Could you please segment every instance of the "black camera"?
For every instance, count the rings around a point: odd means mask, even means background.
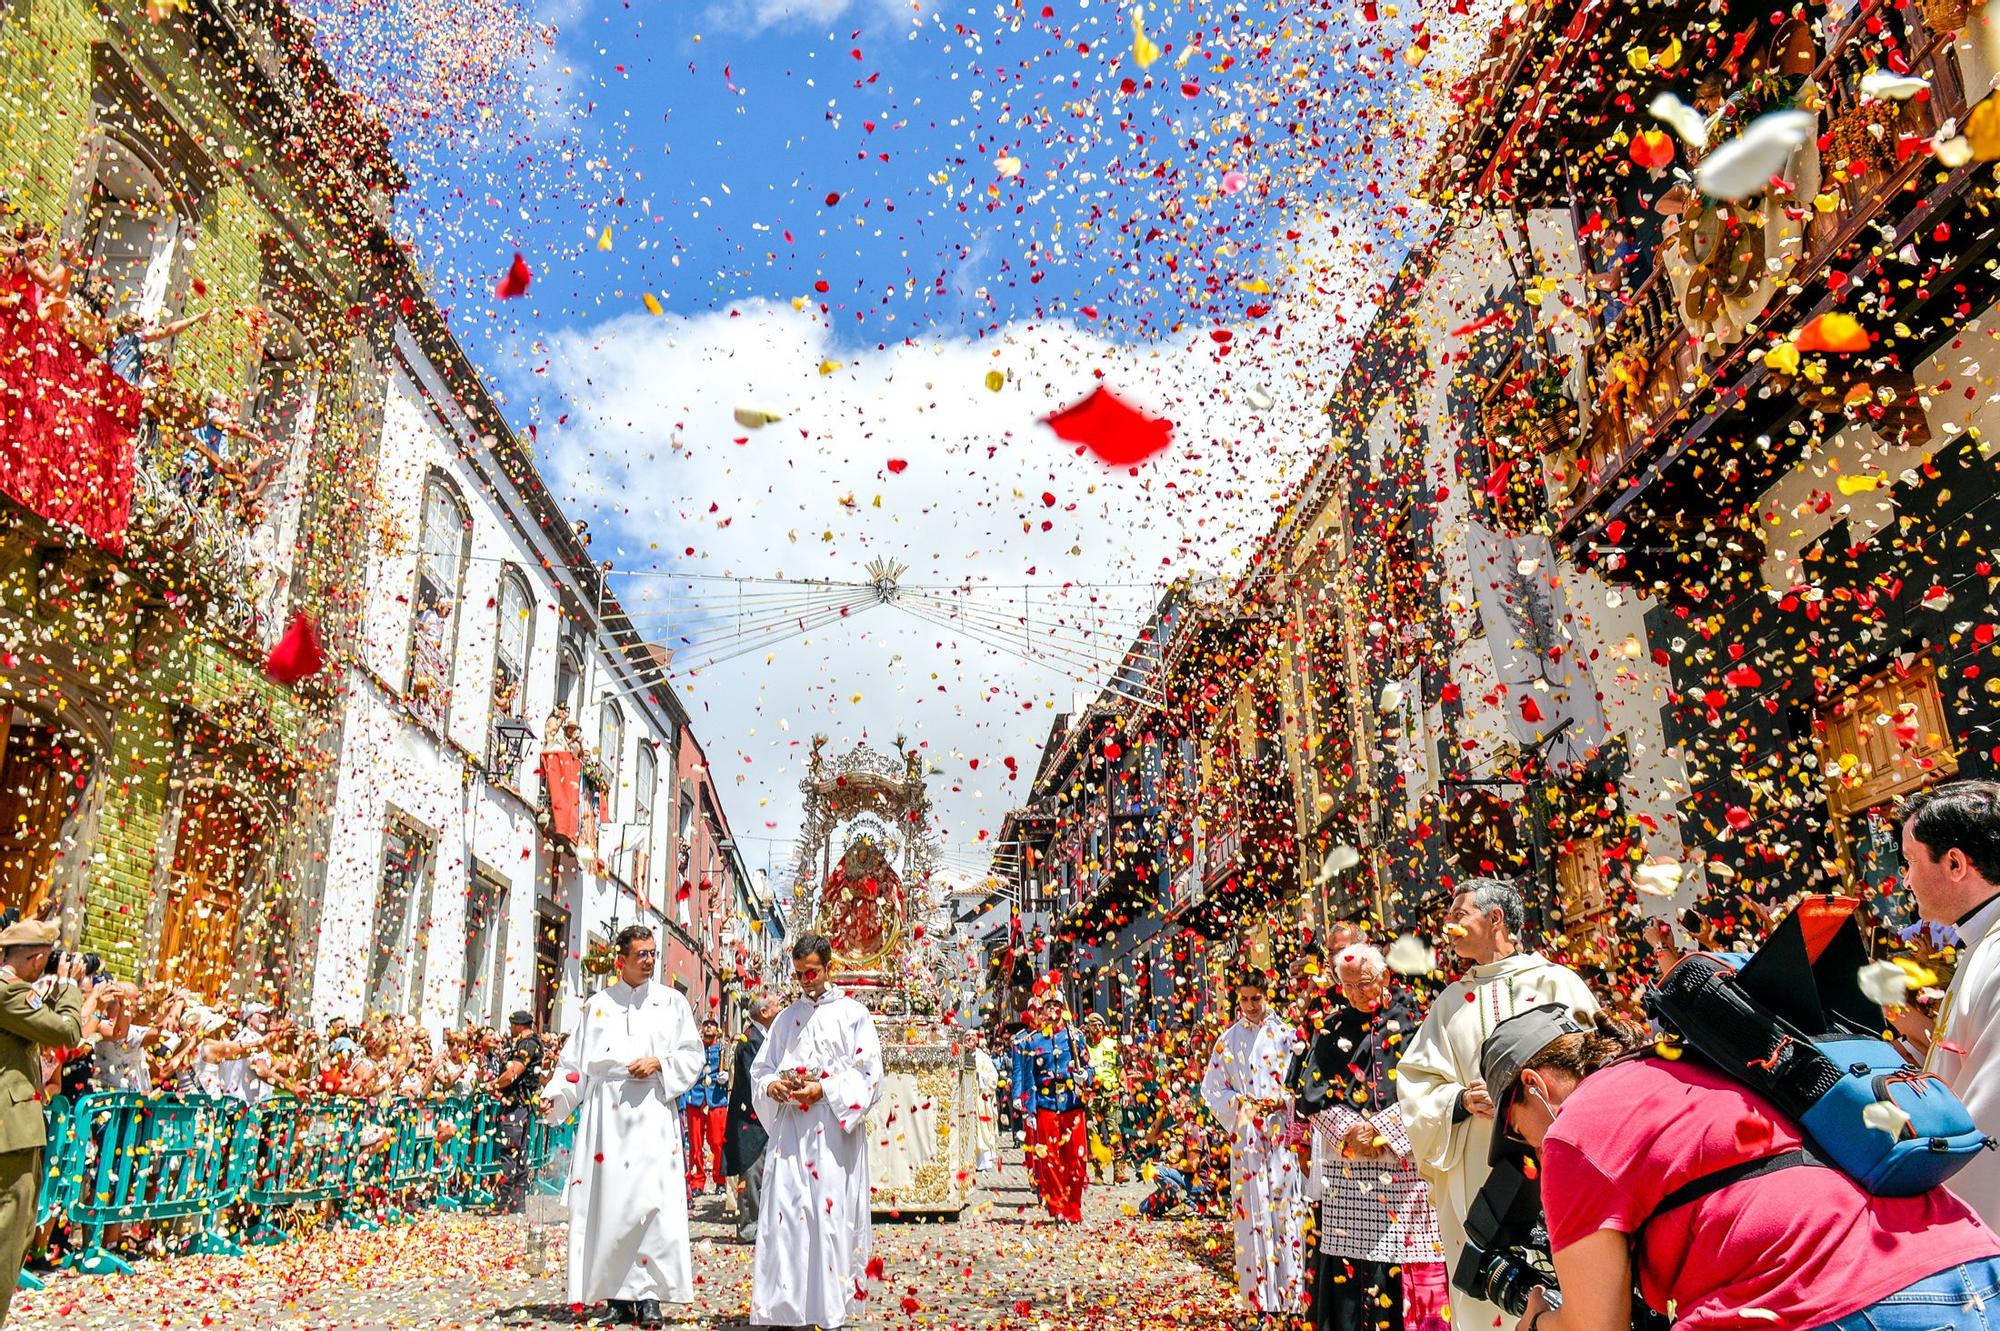
[[[1451,1277],[1453,1285],[1471,1296],[1497,1306],[1516,1319],[1525,1312],[1530,1292],[1539,1285],[1546,1288],[1551,1306],[1560,1303],[1539,1196],[1539,1185],[1512,1159],[1495,1166],[1473,1202],[1465,1222],[1467,1241]]]
[[[82,977],[94,980],[99,979],[104,968],[100,954],[93,952],[81,953],[82,969]],[[63,949],[58,948],[51,952],[48,968],[49,973],[54,974],[63,963],[68,955]]]

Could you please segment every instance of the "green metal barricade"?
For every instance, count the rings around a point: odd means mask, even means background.
[[[469,1182],[468,1191],[459,1198],[467,1206],[492,1206],[497,1199],[485,1184],[500,1175],[503,1168],[499,1102],[491,1096],[480,1096],[471,1103],[469,1135],[464,1170]]]
[[[273,1244],[290,1239],[281,1222],[287,1208],[338,1200],[344,1221],[363,1228],[406,1219],[405,1206],[457,1210],[494,1203],[491,1184],[506,1168],[499,1101],[485,1095],[423,1100],[401,1098],[382,1105],[346,1098],[275,1097],[250,1107],[231,1099],[111,1092],[52,1102],[45,1111],[48,1135],[37,1224],[63,1219],[79,1231],[74,1255],[65,1264],[91,1274],[130,1273],[131,1266],[104,1247],[105,1230],[115,1225],[197,1219],[201,1224],[179,1248],[183,1254],[240,1255],[232,1221],[243,1223],[242,1243]],[[560,1192],[561,1181],[544,1178],[549,1160],[570,1149],[577,1119],[551,1129],[535,1116],[526,1146],[533,1185],[542,1193]],[[23,1273],[22,1288],[40,1288],[34,1275]]]
[[[351,1187],[357,1162],[360,1110],[359,1102],[333,1097],[303,1101],[282,1097],[256,1105],[250,1112],[257,1125],[243,1199],[258,1212],[257,1222],[243,1241],[264,1246],[285,1241],[291,1236],[279,1225],[276,1213],[285,1208],[346,1197]]]
[[[132,1266],[102,1246],[106,1226],[139,1222],[153,1223],[210,1214],[229,1143],[227,1114],[217,1102],[203,1098],[153,1098],[130,1091],[84,1095],[71,1114],[81,1156],[65,1211],[71,1224],[80,1228],[83,1240],[66,1264],[92,1274],[131,1273]]]

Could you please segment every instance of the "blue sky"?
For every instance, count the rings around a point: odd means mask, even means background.
[[[1139,70],[1130,7],[1097,0],[796,1],[787,20],[782,0],[543,0],[572,6],[524,15],[513,0],[397,0],[396,5],[322,10],[322,36],[393,123],[417,185],[398,211],[456,331],[502,392],[517,427],[537,426],[540,469],[620,573],[613,583],[647,632],[671,644],[699,636],[683,608],[696,588],[658,575],[857,578],[870,557],[896,558],[931,592],[930,614],[884,607],[673,681],[693,712],[738,828],[783,875],[806,742],[821,731],[839,748],[907,733],[935,763],[940,829],[961,872],[982,866],[1003,813],[1021,802],[1049,721],[1095,689],[1094,658],[1114,663],[1169,578],[1238,568],[1319,446],[1326,395],[1412,225],[1396,189],[1395,100],[1411,72],[1395,54],[1409,30],[1374,24],[1367,48],[1321,5],[1164,0],[1143,11],[1159,59]],[[1039,421],[1102,384],[1178,424],[1173,448],[1139,468],[1107,470],[1056,441]],[[987,631],[956,630],[934,612],[961,587],[976,587]],[[537,274],[526,298],[495,302],[491,289],[517,249]],[[759,431],[737,424],[734,409],[754,404],[782,418]],[[1016,617],[1045,634],[1030,653],[1011,647]]]

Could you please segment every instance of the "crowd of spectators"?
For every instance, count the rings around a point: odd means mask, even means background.
[[[491,1092],[505,1071],[506,1040],[496,1027],[473,1024],[432,1037],[414,1018],[388,1014],[357,1021],[334,1017],[322,1029],[262,1003],[221,1005],[164,982],[144,985],[101,975],[84,981],[98,997],[77,1048],[43,1049],[44,1092],[73,1098],[98,1091],[128,1091],[146,1094],[203,1094],[255,1104],[272,1097],[346,1096],[375,1101]],[[558,1036],[541,1041],[542,1072],[552,1069],[563,1039]]]

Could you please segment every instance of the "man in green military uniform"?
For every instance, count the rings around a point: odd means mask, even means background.
[[[26,1247],[36,1221],[46,1132],[40,1047],[74,1047],[80,1042],[82,1020],[96,1005],[95,993],[87,997],[77,988],[84,959],[70,953],[50,976],[50,959],[59,934],[56,924],[47,921],[21,920],[0,931],[0,1322],[4,1322],[20,1275]]]

